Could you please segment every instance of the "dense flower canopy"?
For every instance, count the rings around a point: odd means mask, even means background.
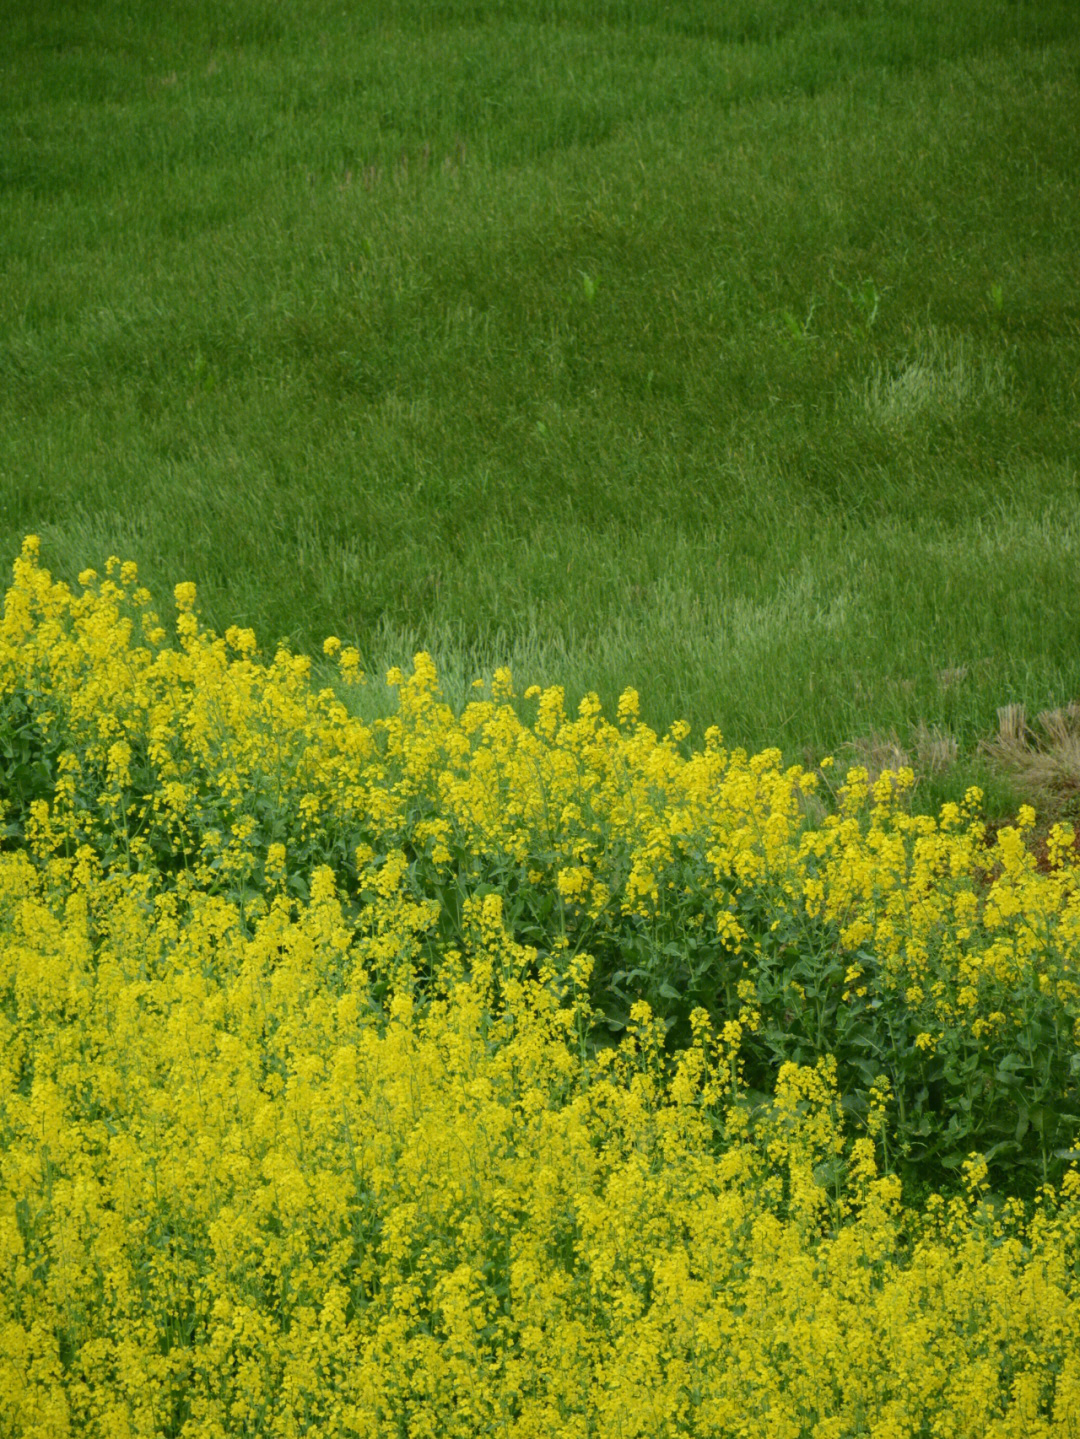
[[[398,711],[370,725],[350,715],[340,696],[363,679],[357,651],[328,639],[341,684],[314,690],[308,660],[281,649],[264,663],[250,631],[201,629],[192,585],[179,585],[173,643],[129,563],[82,575],[78,594],[51,579],[26,541],[0,622],[0,705],[5,839],[0,866],[0,1435],[470,1435],[997,1436],[1080,1435],[1080,1176],[1077,1172],[1080,875],[1068,826],[1056,827],[1039,862],[1027,843],[1031,813],[988,838],[975,794],[931,819],[904,806],[911,775],[848,774],[832,811],[817,802],[818,777],[766,753],[728,752],[715,729],[691,752],[682,726],[657,737],[628,689],[611,724],[592,696],[569,718],[559,688],[516,694],[505,670],[458,716],[443,702],[430,658],[389,676]]]

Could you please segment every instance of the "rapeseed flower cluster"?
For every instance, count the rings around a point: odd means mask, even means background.
[[[1080,1179],[1076,1167],[1078,883],[1070,833],[1059,829],[1041,866],[1028,849],[1029,813],[989,841],[975,796],[931,820],[904,809],[908,777],[849,772],[836,813],[812,823],[813,774],[725,747],[715,730],[690,754],[681,728],[657,737],[627,690],[611,725],[590,696],[572,718],[557,687],[517,696],[506,670],[456,717],[425,654],[389,677],[400,702],[392,718],[364,725],[285,648],[264,663],[250,631],[202,629],[191,585],[179,585],[173,641],[129,563],[82,575],[78,593],[50,579],[27,540],[0,620],[0,721],[5,835],[0,880],[0,1435],[627,1436],[1080,1436]],[[327,641],[345,684],[363,682],[357,651]]]

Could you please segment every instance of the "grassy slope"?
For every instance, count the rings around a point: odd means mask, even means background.
[[[1080,693],[1077,629],[1080,154],[1080,25],[1073,4],[1019,0],[698,4],[406,3],[289,7],[239,0],[169,9],[142,3],[8,4],[0,69],[0,550],[12,555],[26,530],[43,534],[45,562],[67,577],[112,551],[134,559],[164,601],[177,578],[195,579],[210,623],[241,622],[313,650],[330,631],[358,644],[375,668],[430,647],[459,693],[478,670],[510,660],[521,677],[598,690],[606,703],[635,683],[650,722],[719,723],[730,741],[817,753],[870,730],[938,722],[969,744],[1007,700],[1038,709]]]

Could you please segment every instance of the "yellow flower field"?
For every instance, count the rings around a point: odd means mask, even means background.
[[[388,677],[400,700],[393,718],[362,724],[285,649],[263,661],[249,630],[203,631],[192,586],[180,584],[172,639],[129,563],[83,574],[78,592],[53,581],[26,540],[0,622],[0,719],[5,837],[0,862],[0,1435],[128,1436],[743,1436],[748,1439],[1080,1436],[1080,984],[1080,873],[1070,828],[1058,825],[1037,863],[1028,811],[989,840],[973,793],[932,820],[904,808],[911,775],[847,774],[834,813],[813,806],[817,775],[726,748],[715,729],[690,753],[681,727],[656,736],[626,691],[613,724],[590,699],[570,718],[558,688],[516,695],[505,670],[457,717],[442,700],[429,658]],[[357,653],[329,639],[344,683],[362,683]]]

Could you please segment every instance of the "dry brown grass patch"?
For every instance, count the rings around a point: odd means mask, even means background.
[[[1030,725],[1023,705],[1011,704],[998,709],[998,733],[991,738],[980,742],[979,750],[1006,772],[1035,803],[1058,814],[1080,812],[1080,703],[1074,701],[1061,708],[1041,712]]]

